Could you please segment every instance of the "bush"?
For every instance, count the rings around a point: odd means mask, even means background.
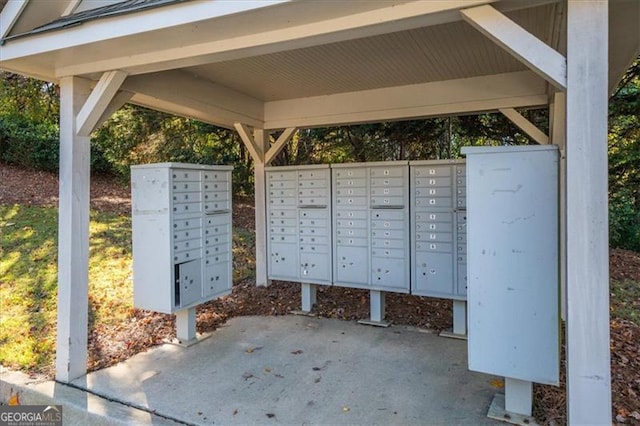
[[[611,194],[609,202],[609,227],[610,245],[613,247],[626,249],[640,252],[640,211],[635,207],[633,194],[630,189],[625,189]]]
[[[6,162],[30,168],[53,171],[58,169],[59,159],[59,130],[57,125],[45,122],[37,122],[18,114],[0,115],[0,159]]]

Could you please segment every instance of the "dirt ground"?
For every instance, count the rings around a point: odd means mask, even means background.
[[[90,353],[89,368],[93,370],[114,364],[163,341],[173,335],[174,321],[172,316],[134,309],[129,323],[94,327],[89,336]],[[235,283],[232,295],[199,306],[197,317],[199,332],[213,331],[231,317],[243,315],[283,315],[300,308],[300,290],[297,284],[277,281],[268,287],[256,287],[254,280],[249,279]],[[640,424],[640,325],[629,321],[611,320],[613,419],[620,424]],[[58,179],[55,174],[31,171],[0,164],[0,204],[18,204],[44,206],[57,206]],[[393,323],[418,326],[439,331],[451,328],[451,301],[388,293],[387,298],[387,319]],[[349,320],[369,318],[368,291],[335,287],[322,287],[318,289],[316,312],[320,316]],[[96,176],[91,180],[91,208],[125,214],[130,214],[130,189],[111,178]],[[545,424],[566,424],[565,407],[564,360],[563,354],[562,384],[558,387],[535,385],[536,403],[534,409],[535,416]],[[640,283],[640,254],[623,250],[611,249],[610,254],[610,275],[613,280],[632,280]],[[252,200],[238,198],[234,203],[234,227],[253,228],[254,212]],[[635,301],[633,305],[640,306],[640,301]]]

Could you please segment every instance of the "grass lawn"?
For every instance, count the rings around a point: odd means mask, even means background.
[[[57,278],[57,209],[48,207],[15,206],[0,206],[0,363],[9,367],[47,373],[52,366],[55,349]],[[89,293],[90,324],[99,323],[107,324],[122,321],[130,316],[132,309],[131,255],[131,226],[129,217],[92,211],[90,224],[91,242],[89,273],[90,288]]]

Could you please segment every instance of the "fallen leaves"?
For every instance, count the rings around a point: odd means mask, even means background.
[[[301,354],[304,352],[301,350],[295,350],[290,352],[292,353],[290,354],[297,355]]]

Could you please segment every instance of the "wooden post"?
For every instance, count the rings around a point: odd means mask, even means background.
[[[585,1],[579,0],[567,0],[567,136],[566,166],[567,176],[567,389],[568,420],[570,424],[611,424],[611,400],[609,332],[608,204],[607,134],[608,70],[608,0]]]
[[[254,176],[255,190],[254,194],[255,202],[255,240],[256,262],[256,286],[266,286],[269,284],[267,276],[267,239],[266,198],[266,185],[265,164],[264,157],[269,147],[269,135],[262,129],[255,129],[253,132],[253,139],[260,158],[257,162],[254,158]]]
[[[89,81],[75,77],[65,77],[60,79],[60,151],[58,249],[58,297],[57,320],[56,375],[58,381],[68,382],[85,374],[87,359],[88,303],[89,216],[90,148],[89,136],[77,136],[76,117],[91,92]]]

